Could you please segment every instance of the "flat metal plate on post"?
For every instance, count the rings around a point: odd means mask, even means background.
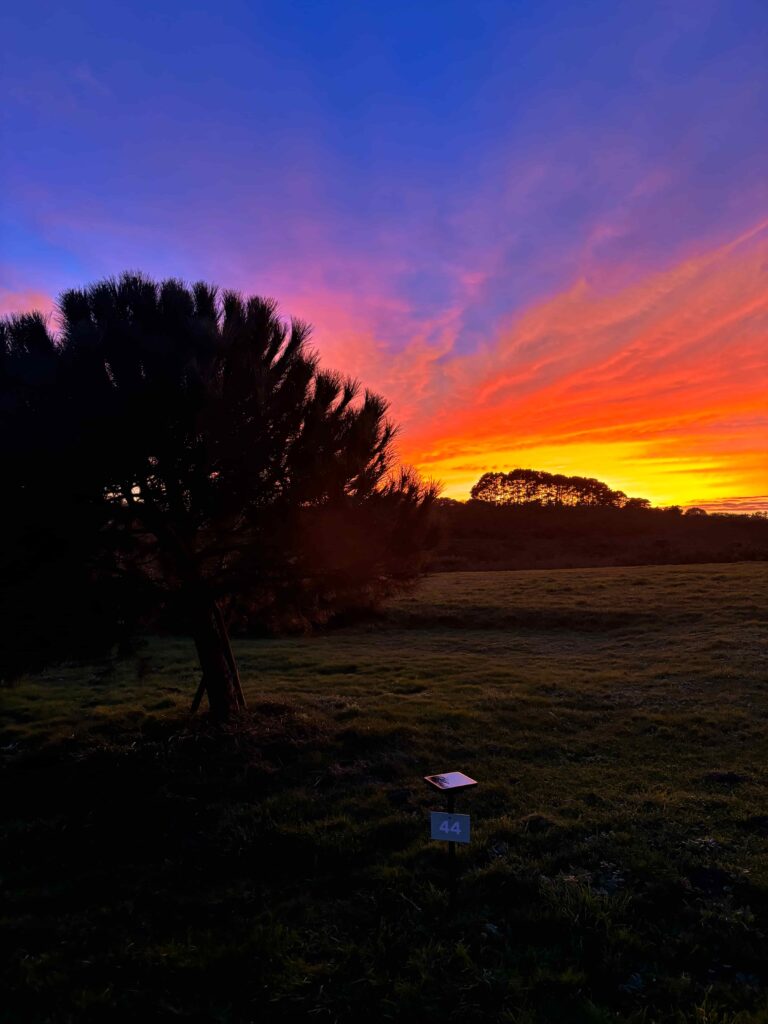
[[[431,839],[451,842],[470,843],[470,816],[465,814],[451,814],[444,812],[431,812],[430,816],[431,830]]]
[[[425,781],[434,788],[442,792],[455,792],[478,784],[475,780],[461,772],[449,772],[447,773],[430,775],[424,777]]]

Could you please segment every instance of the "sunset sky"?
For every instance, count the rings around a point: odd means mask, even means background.
[[[353,375],[390,398],[402,458],[443,483],[445,495],[463,498],[484,470],[524,467],[594,476],[651,501],[737,510],[768,509],[768,4],[763,0],[461,2],[285,0],[206,3],[44,3],[28,0],[1,16],[0,312],[51,307],[58,291],[128,269],[213,282],[278,298],[283,312],[309,320],[324,363]]]

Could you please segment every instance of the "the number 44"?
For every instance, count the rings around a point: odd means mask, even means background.
[[[451,822],[448,820],[444,820],[439,827],[440,831],[448,834],[452,833],[457,835],[461,835],[461,828],[459,820]]]

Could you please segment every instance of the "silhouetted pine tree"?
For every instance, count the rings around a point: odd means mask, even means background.
[[[17,484],[9,517],[24,535],[29,507],[37,509],[30,523],[57,522],[50,539],[50,575],[60,578],[54,561],[69,537],[84,578],[144,610],[163,602],[183,611],[200,658],[203,676],[194,707],[206,690],[212,714],[222,720],[244,702],[225,620],[227,609],[322,581],[329,604],[335,589],[377,581],[401,582],[416,576],[429,530],[428,515],[435,491],[409,473],[393,473],[393,431],[385,400],[337,374],[322,371],[307,344],[308,326],[298,321],[285,324],[272,301],[170,280],[157,283],[135,273],[62,295],[60,337],[54,340],[41,317],[12,318],[3,324],[2,404],[3,464]],[[46,571],[45,558],[32,551],[26,560]]]

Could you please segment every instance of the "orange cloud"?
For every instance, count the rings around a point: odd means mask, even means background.
[[[614,291],[583,281],[514,317],[491,342],[469,355],[455,348],[464,309],[449,309],[439,321],[420,324],[410,344],[394,352],[342,312],[358,305],[324,301],[316,335],[325,361],[356,373],[392,399],[394,417],[402,423],[401,455],[429,475],[443,480],[446,494],[465,498],[473,482],[487,469],[523,466],[600,476],[612,485],[661,503],[714,505],[736,495],[765,494],[768,465],[768,221],[732,241]],[[343,325],[332,334],[325,324]]]
[[[391,399],[393,418],[401,425],[400,456],[429,476],[444,481],[446,494],[463,498],[484,471],[522,466],[598,476],[613,486],[660,503],[749,510],[768,508],[768,313],[768,220],[729,242],[618,287],[615,275],[589,273],[566,289],[521,311],[472,352],[461,351],[473,310],[482,301],[486,270],[458,269],[452,302],[431,319],[382,284],[376,265],[350,268],[349,280],[338,274],[332,286],[298,267],[295,276],[278,273],[265,290],[280,296],[284,309],[312,320],[323,363],[356,376]],[[0,312],[53,307],[50,297],[33,292],[0,290]],[[408,339],[397,347],[384,339]]]

